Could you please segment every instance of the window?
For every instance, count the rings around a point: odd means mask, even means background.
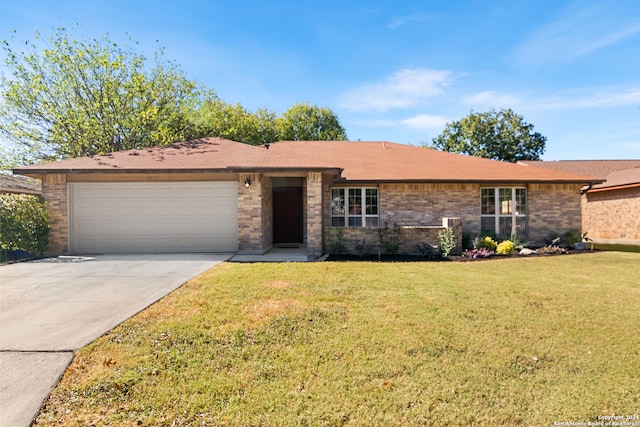
[[[527,198],[526,189],[522,188],[483,188],[481,191],[481,234],[494,234],[501,237],[508,238],[513,235],[523,237],[527,236]]]
[[[378,227],[379,223],[378,212],[378,188],[333,188],[331,191],[331,226],[336,227]]]

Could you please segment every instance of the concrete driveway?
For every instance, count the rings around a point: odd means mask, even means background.
[[[90,258],[68,258],[22,263],[0,266],[0,426],[29,426],[45,400],[72,360],[75,351],[86,345],[179,287],[191,278],[228,259],[232,255],[196,254],[171,254],[167,255],[107,255]]]

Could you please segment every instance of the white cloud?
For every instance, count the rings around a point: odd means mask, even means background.
[[[610,87],[592,88],[568,91],[555,96],[536,100],[531,104],[532,108],[539,110],[572,110],[592,108],[607,108],[640,105],[640,87],[608,86]]]
[[[462,103],[465,105],[486,107],[499,109],[506,108],[514,108],[521,102],[517,97],[509,95],[499,95],[492,91],[484,91],[471,95],[467,96],[462,99]]]
[[[604,3],[600,6],[585,7],[578,3],[566,9],[563,14],[531,34],[526,40],[515,49],[513,56],[518,63],[528,65],[537,65],[549,62],[571,60],[630,38],[640,33],[640,19],[630,19],[623,10],[617,10]]]
[[[394,109],[403,109],[418,106],[426,99],[441,94],[446,86],[450,84],[453,79],[453,72],[445,70],[433,70],[421,68],[417,69],[402,69],[387,77],[381,82],[365,84],[354,88],[343,94],[339,100],[339,104],[343,108],[355,111],[377,111],[382,112]]]
[[[448,123],[448,119],[442,116],[438,116],[426,114],[422,114],[406,119],[402,120],[401,123],[413,128],[421,129],[436,128],[444,127]]]

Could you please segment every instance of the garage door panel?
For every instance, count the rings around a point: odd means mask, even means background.
[[[214,182],[172,183],[155,182],[149,183],[70,183],[72,250],[78,253],[158,252],[233,252],[237,250],[237,182]]]

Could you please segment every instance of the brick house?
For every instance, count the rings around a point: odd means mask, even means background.
[[[521,163],[546,169],[596,177],[603,182],[584,188],[581,202],[582,220],[581,228],[596,242],[603,243],[640,245],[640,160],[574,160],[570,161],[529,161]]]
[[[243,254],[263,254],[278,245],[300,245],[306,247],[310,260],[327,252],[338,237],[343,239],[349,252],[355,251],[355,244],[362,241],[369,251],[378,251],[378,228],[397,225],[401,231],[401,252],[412,253],[423,243],[437,244],[437,233],[445,226],[453,226],[459,241],[463,230],[475,236],[486,230],[505,236],[516,234],[523,239],[541,241],[551,233],[580,227],[580,188],[599,181],[589,177],[472,157],[388,142],[314,141],[284,141],[262,146],[252,146],[218,138],[207,138],[163,146],[60,161],[19,168],[13,172],[43,179],[43,193],[51,213],[50,254],[76,253],[161,252],[227,252]]]

